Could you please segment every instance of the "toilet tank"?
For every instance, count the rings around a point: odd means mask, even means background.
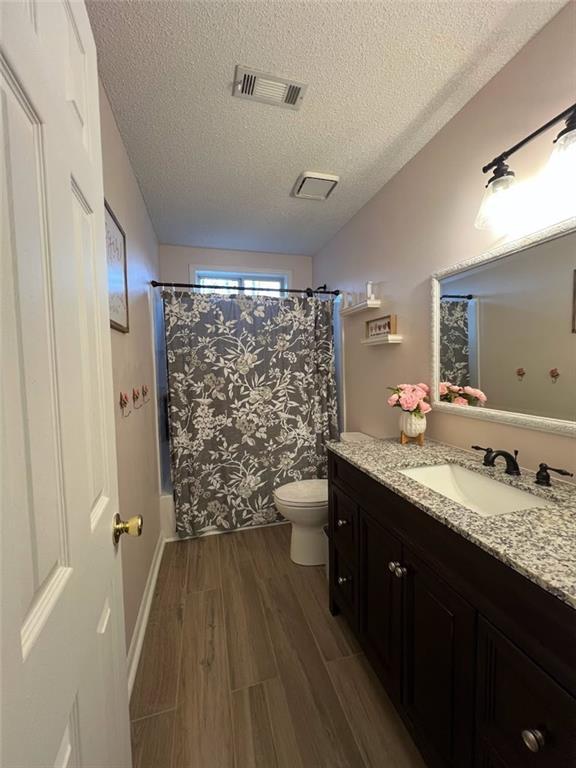
[[[340,440],[343,442],[354,443],[358,443],[370,441],[374,440],[374,438],[364,433],[360,432],[344,432],[340,434]]]

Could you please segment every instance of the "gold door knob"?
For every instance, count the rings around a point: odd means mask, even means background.
[[[128,521],[122,521],[119,514],[117,513],[114,518],[113,531],[113,540],[115,545],[117,545],[122,534],[126,533],[132,536],[141,536],[143,525],[143,519],[141,515],[132,516]]]

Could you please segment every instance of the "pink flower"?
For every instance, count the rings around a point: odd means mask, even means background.
[[[453,401],[454,404],[461,406],[468,406],[469,404],[468,400],[462,397],[458,396]]]
[[[440,396],[448,394],[448,383],[442,381],[439,385],[439,392]]]
[[[487,401],[487,397],[482,390],[474,388],[467,386],[463,388],[463,392],[475,398],[483,403]]]
[[[387,402],[389,406],[395,406],[397,403],[399,399],[399,394],[395,393],[388,398]]]
[[[420,410],[423,415],[429,413],[432,409],[429,403],[422,401],[420,403]]]
[[[463,389],[456,385],[450,384],[449,383],[448,388],[451,392],[459,393],[463,391]]]
[[[423,383],[418,383],[417,386],[419,388],[427,395],[429,394],[430,390],[429,386],[427,384]]]
[[[400,405],[403,410],[408,411],[414,411],[417,407],[419,403],[419,398],[415,396],[411,391],[405,390],[400,397]]]

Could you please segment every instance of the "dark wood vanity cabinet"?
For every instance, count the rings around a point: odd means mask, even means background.
[[[342,612],[355,630],[367,656],[431,768],[576,768],[576,612],[331,452],[329,462],[330,500],[330,607],[333,613]]]
[[[480,618],[478,637],[477,733],[477,768],[489,768],[494,765],[509,768],[574,768],[576,764],[576,700],[518,648],[484,619]]]
[[[404,657],[404,680],[402,702],[408,717],[416,730],[426,738],[429,750],[439,757],[439,764],[470,767],[472,759],[473,725],[471,700],[475,675],[475,630],[476,616],[473,608],[420,558],[404,546],[401,564],[407,573],[402,577],[404,591],[403,651]]]
[[[358,624],[358,628],[368,655],[389,692],[396,696],[400,696],[402,677],[402,629],[400,619],[402,608],[402,588],[399,581],[389,567],[389,563],[402,561],[402,550],[400,541],[390,532],[376,523],[367,515],[360,513],[360,550],[358,575],[360,586]]]

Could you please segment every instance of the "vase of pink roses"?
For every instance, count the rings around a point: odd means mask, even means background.
[[[448,402],[460,406],[484,406],[487,400],[485,393],[482,390],[468,386],[460,386],[447,382],[440,382],[439,387],[439,396],[441,401]]]
[[[423,383],[417,384],[402,384],[388,388],[393,392],[387,401],[389,406],[401,409],[399,424],[402,445],[413,438],[422,446],[427,424],[425,415],[432,410],[429,401],[429,386]]]

